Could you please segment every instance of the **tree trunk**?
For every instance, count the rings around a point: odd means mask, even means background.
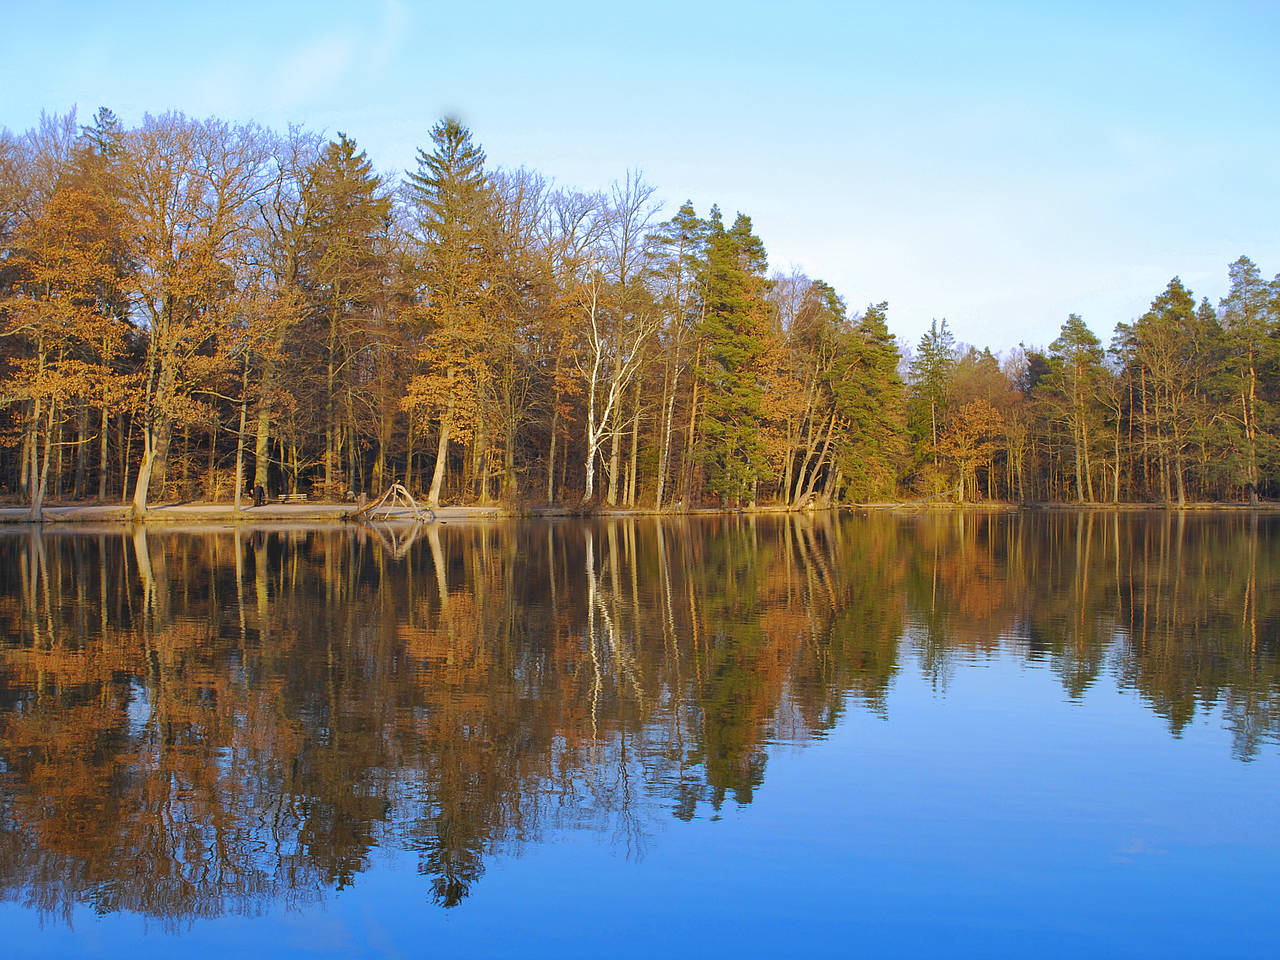
[[[39,480],[35,487],[33,494],[30,516],[32,520],[38,521],[42,520],[42,509],[48,482],[48,477],[50,468],[52,439],[54,431],[54,420],[55,404],[51,397],[49,402],[48,413],[48,420],[46,425],[43,460],[39,470]],[[32,476],[36,474],[36,464],[33,458],[32,467]],[[33,455],[37,446],[33,445]]]
[[[121,491],[122,503],[127,503],[129,499],[129,470],[130,462],[129,457],[136,420],[136,416],[129,416],[129,421],[127,433],[124,432],[124,421],[123,414],[118,426],[118,433],[124,433],[120,447],[121,475]]]
[[[248,358],[246,354],[242,376],[242,391],[240,403],[238,431],[237,437],[234,486],[234,512],[237,516],[241,511],[241,504],[244,485],[243,467],[247,413]]]
[[[1174,466],[1176,483],[1177,503],[1179,507],[1185,506],[1186,502],[1186,491],[1182,450],[1180,445],[1175,449],[1174,460]]]
[[[97,502],[105,502],[107,493],[108,455],[109,411],[105,404],[101,410],[100,447],[99,452],[99,468]]]
[[[206,484],[206,495],[210,501],[217,502],[216,461],[215,457],[217,446],[218,429],[219,423],[216,414],[212,421],[210,433],[210,444],[208,456]]]
[[[621,431],[616,424],[621,416],[615,415],[613,419],[615,425],[610,434],[609,477],[607,495],[607,502],[609,506],[616,506],[618,501],[619,459],[619,452]]]
[[[268,483],[270,461],[269,456],[271,424],[270,393],[274,386],[274,364],[270,361],[266,361],[260,383],[260,395],[257,406],[254,452],[254,486],[261,485],[266,489]]]
[[[20,479],[19,484],[23,494],[28,500],[34,493],[35,477],[32,466],[35,461],[35,453],[34,446],[38,434],[39,410],[38,400],[32,399],[31,404],[32,413],[29,421],[31,425],[24,435],[21,459]]]
[[[1089,451],[1089,444],[1087,432],[1087,425],[1082,414],[1081,423],[1081,442],[1083,453],[1083,465],[1087,499],[1091,503],[1095,502],[1095,496],[1092,477],[1092,466]]]
[[[563,446],[563,450],[561,458],[560,487],[563,496],[563,491],[567,489],[567,477],[570,461],[570,446],[567,441]]]
[[[326,408],[325,447],[323,467],[326,497],[332,498],[338,490],[335,474],[336,458],[336,402],[334,394],[335,380],[336,319],[331,313],[326,372]]]
[[[481,505],[487,505],[489,501],[488,453],[490,444],[490,440],[487,429],[481,427],[476,430],[473,441],[471,465],[474,495]]]
[[[641,390],[641,379],[638,375],[635,380],[635,390],[633,406],[633,417],[631,431],[631,440],[626,497],[626,506],[635,507],[637,471],[638,439],[640,416]]]
[[[1117,420],[1114,441],[1114,451],[1115,459],[1112,498],[1114,503],[1119,503],[1121,433],[1121,419],[1117,410]]]
[[[805,416],[808,421],[808,429],[805,441],[805,456],[795,477],[794,484],[794,492],[788,490],[788,498],[792,506],[798,506],[805,495],[806,481],[812,478],[809,472],[811,465],[816,475],[819,464],[813,462],[819,450],[821,433],[820,421],[816,421],[817,405],[815,397],[808,402]]]
[[[693,499],[692,487],[694,468],[694,445],[700,382],[700,357],[701,353],[700,349],[695,355],[695,363],[692,382],[690,409],[682,467],[682,484],[681,495],[687,509],[691,504]]]
[[[77,414],[77,444],[73,491],[73,497],[76,501],[83,499],[85,490],[86,468],[88,442],[88,432],[89,410],[87,401],[82,400],[78,405]]]
[[[677,343],[676,354],[668,375],[664,380],[664,389],[662,410],[663,417],[659,449],[659,458],[655,486],[654,508],[661,510],[666,484],[666,478],[669,467],[673,424],[674,402],[679,381],[678,352],[679,348]]]
[[[51,396],[49,401],[48,420],[45,430],[45,438],[42,467],[40,463],[39,440],[40,419],[42,415],[41,403],[38,397],[33,400],[33,413],[27,472],[30,484],[30,504],[29,519],[39,522],[42,518],[42,509],[47,483],[47,477],[50,459],[54,402]]]
[[[449,403],[440,423],[436,457],[431,484],[427,496],[427,505],[433,509],[439,506],[440,491],[444,476],[452,418],[454,410],[453,404]]]
[[[833,409],[822,447],[803,491],[794,505],[798,506],[806,502],[813,493],[816,486],[816,482],[828,454],[837,416]],[[804,480],[803,474],[798,479],[798,483]]]
[[[549,442],[549,450],[547,460],[547,504],[553,503],[555,486],[554,482],[556,449],[559,417],[558,407],[553,413]]]
[[[1083,443],[1081,439],[1083,428],[1082,424],[1077,420],[1073,425],[1073,438],[1075,450],[1075,458],[1076,494],[1078,503],[1084,502],[1085,494],[1083,475]]]
[[[153,438],[153,448],[152,467],[149,480],[155,487],[158,495],[163,501],[167,494],[167,478],[169,462],[169,456],[172,443],[172,426],[167,419],[162,419]]]
[[[594,496],[595,463],[596,459],[594,437],[594,431],[589,424],[588,433],[587,454],[584,461],[585,478],[584,483],[584,493],[581,501],[583,505],[590,503]]]
[[[937,434],[937,420],[936,401],[932,396],[930,400],[931,412],[931,430],[932,444],[934,456],[934,464],[936,470],[939,466],[938,443]]]
[[[54,497],[60,499],[62,494],[63,450],[63,424],[59,422],[56,429],[56,438],[52,451],[54,463],[52,468]],[[51,413],[52,411],[52,400],[51,402]]]
[[[504,480],[502,498],[508,502],[513,502],[518,498],[517,481],[514,463],[514,454],[516,442],[516,419],[510,416],[507,420],[506,434],[504,446]]]
[[[135,485],[131,511],[133,519],[140,520],[145,517],[147,507],[148,495],[156,459],[152,427],[144,424],[143,433],[143,452]]]

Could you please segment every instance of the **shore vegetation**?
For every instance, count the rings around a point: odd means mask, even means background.
[[[169,112],[127,127],[105,107],[88,121],[48,114],[29,132],[0,132],[0,496],[39,518],[46,503],[116,502],[141,517],[158,501],[242,502],[260,487],[270,496],[345,501],[403,484],[426,504],[647,510],[809,508],[878,501],[1122,503],[1257,502],[1280,492],[1276,421],[1280,389],[1280,285],[1244,255],[1229,266],[1229,293],[1214,305],[1173,277],[1139,318],[1066,318],[1053,342],[1004,352],[958,342],[946,319],[936,320],[917,344],[900,344],[889,332],[889,303],[850,304],[824,279],[773,269],[749,214],[681,204],[668,216],[653,185],[633,170],[597,193],[556,185],[533,169],[493,167],[472,130],[448,116],[423,133],[415,169],[386,175],[347,132],[328,139],[299,127],[283,132]],[[1105,341],[1089,322],[1114,325]]]

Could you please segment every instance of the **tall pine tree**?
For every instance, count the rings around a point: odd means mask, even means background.
[[[753,233],[750,219],[739,213],[732,227],[725,231],[718,209],[712,209],[704,277],[704,309],[700,329],[707,353],[702,373],[706,390],[703,443],[709,487],[725,501],[740,503],[753,497],[755,486],[765,467],[759,425],[763,402],[759,363],[765,352],[765,331],[769,316],[765,300],[767,260],[762,242]]]
[[[420,242],[419,270],[424,302],[424,328],[419,355],[420,372],[412,378],[405,404],[409,409],[435,417],[438,426],[436,459],[427,499],[431,506],[438,505],[446,470],[451,439],[468,437],[479,419],[485,391],[485,301],[488,291],[486,260],[490,243],[489,187],[483,150],[472,141],[471,131],[455,117],[445,117],[431,129],[432,151],[418,150],[418,169],[407,174],[406,191]]]
[[[940,324],[934,319],[929,330],[922,336],[910,365],[908,376],[911,387],[908,406],[909,425],[918,449],[925,455],[932,457],[935,467],[938,466],[938,441],[945,418],[948,392],[952,375],[956,362],[956,352],[954,339],[944,318]]]
[[[349,137],[340,133],[338,139],[326,145],[312,168],[304,200],[308,213],[308,226],[299,272],[311,306],[314,343],[320,347],[324,372],[325,445],[323,455],[324,483],[331,496],[351,486],[356,461],[351,386],[356,356],[373,331],[370,319],[372,303],[379,293],[387,264],[379,249],[378,238],[386,231],[391,201],[365,153]],[[339,466],[345,444],[348,464],[345,476]]]

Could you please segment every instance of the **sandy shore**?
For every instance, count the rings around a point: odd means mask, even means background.
[[[352,504],[316,502],[290,503],[270,503],[260,507],[243,506],[238,513],[232,504],[189,502],[178,504],[161,504],[149,507],[145,519],[146,523],[171,523],[252,524],[282,522],[340,523],[349,520],[358,508]],[[130,508],[126,505],[81,504],[45,506],[41,522],[48,524],[99,524],[126,523],[130,521]],[[439,520],[471,520],[494,519],[504,515],[500,508],[490,507],[446,506],[434,511]],[[23,507],[0,507],[0,524],[31,524],[30,512]]]
[[[232,504],[195,502],[160,504],[148,508],[145,523],[183,525],[338,524],[355,520],[356,504],[318,502],[270,503],[260,507],[244,506],[237,512]],[[1262,503],[1253,507],[1246,503],[1199,503],[1182,506],[1144,503],[1099,504],[1015,504],[997,503],[961,504],[938,502],[926,504],[908,501],[842,505],[834,509],[849,511],[884,511],[916,514],[962,510],[983,512],[1064,511],[1126,512],[1131,511],[1240,511],[1280,512],[1280,503]],[[437,521],[485,521],[505,518],[570,517],[582,515],[572,508],[536,506],[516,509],[498,505],[482,506],[441,506],[434,511]],[[41,523],[48,525],[106,525],[130,523],[128,505],[77,504],[45,506]],[[657,511],[639,508],[599,508],[591,515],[606,518],[659,516],[684,517],[747,514],[752,515],[804,513],[777,506],[766,506],[748,510],[705,508]],[[0,507],[0,525],[31,525],[28,508],[20,506]],[[379,519],[411,519],[408,509]]]

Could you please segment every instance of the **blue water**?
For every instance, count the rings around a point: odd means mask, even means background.
[[[616,585],[626,602],[596,609],[635,619],[631,646],[615,636],[611,695],[596,698],[595,736],[564,778],[543,769],[517,798],[524,812],[483,841],[483,872],[452,908],[439,904],[406,825],[420,802],[436,802],[419,773],[433,758],[398,752],[402,768],[376,771],[363,788],[388,801],[390,813],[377,817],[366,859],[347,881],[284,887],[212,918],[125,909],[96,913],[88,886],[50,911],[19,905],[30,890],[11,861],[0,918],[10,956],[213,956],[416,957],[428,953],[491,957],[774,956],[778,955],[1240,957],[1276,956],[1280,924],[1273,902],[1280,861],[1280,757],[1275,730],[1276,670],[1269,610],[1256,610],[1250,626],[1264,637],[1205,635],[1207,618],[1191,611],[1159,626],[1175,647],[1146,662],[1111,620],[1096,627],[1091,681],[1075,696],[1054,668],[1062,659],[1027,652],[1025,602],[1006,598],[1005,632],[973,638],[976,621],[960,622],[964,599],[953,596],[944,623],[970,639],[947,641],[943,668],[925,649],[923,618],[884,582],[876,603],[903,613],[893,637],[897,658],[886,685],[869,698],[860,687],[804,695],[797,673],[806,646],[832,643],[819,629],[780,649],[789,659],[763,715],[744,721],[758,776],[749,792],[706,793],[678,818],[670,729],[683,716],[686,747],[721,720],[737,731],[736,698],[717,695],[715,669],[691,692],[672,679],[709,662],[738,617],[747,625],[767,622],[772,610],[700,599],[721,612],[713,622],[678,624],[665,643],[639,626],[668,616],[666,601],[690,591],[649,592],[658,578],[647,567],[633,591],[627,570]],[[458,657],[479,646],[545,642],[533,627],[495,640],[480,626],[504,598],[463,572],[475,546],[459,533],[438,554],[449,559],[451,602],[486,591]],[[791,580],[763,577],[759,590],[777,599],[789,585],[803,595],[800,611],[830,596],[796,562]],[[848,577],[858,559],[834,555],[875,532],[848,527],[828,558],[829,576]],[[890,538],[903,561],[919,560],[920,521],[899,521]],[[514,655],[510,681],[525,692],[515,703],[565,696],[529,682],[528,662]],[[1199,689],[1189,720],[1161,713],[1163,691]],[[1252,744],[1243,749],[1231,699],[1257,700]],[[417,666],[419,683],[464,684],[430,654]],[[666,573],[698,592],[714,579],[710,561]],[[588,714],[588,703],[570,698],[546,715],[575,714],[543,749]],[[467,688],[450,701],[479,723],[494,723]],[[1210,695],[1194,646],[1207,645],[1220,676]],[[836,720],[828,725],[794,719],[815,696]],[[27,789],[6,756],[5,810]],[[1229,578],[1182,596],[1217,596],[1240,606]],[[776,529],[755,544],[782,570]],[[146,883],[122,860],[111,871],[124,885]],[[557,588],[563,609],[586,603],[567,582]],[[695,748],[684,759],[702,780],[712,779]],[[1249,662],[1224,663],[1225,648],[1252,650]],[[384,719],[413,726],[414,704]],[[581,635],[586,625],[569,614],[564,636]],[[1099,546],[1099,570],[1113,570],[1116,557]],[[1159,691],[1133,678],[1162,670]],[[997,563],[997,578],[1009,585],[1021,574]],[[597,590],[616,589],[603,562]],[[12,693],[22,679],[11,669],[1,675]],[[398,583],[395,566],[385,566],[380,583]],[[745,702],[760,691],[735,679]],[[1187,558],[1187,569],[1207,567],[1202,555]],[[634,553],[642,565],[647,542],[641,534]],[[647,693],[628,703],[628,683]],[[411,614],[383,611],[403,626]],[[478,755],[503,755],[501,742]],[[563,526],[553,536],[580,536]]]

